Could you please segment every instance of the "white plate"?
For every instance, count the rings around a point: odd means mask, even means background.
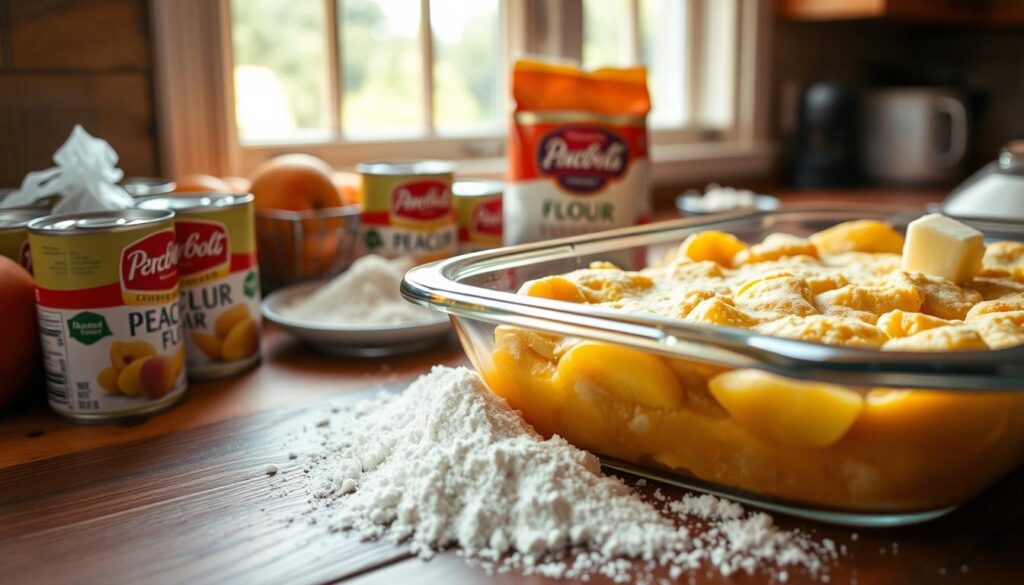
[[[755,195],[754,205],[749,207],[736,207],[725,209],[719,209],[712,211],[705,211],[701,204],[702,196],[693,194],[684,194],[678,196],[675,201],[676,205],[678,211],[686,215],[692,216],[731,212],[746,209],[753,211],[766,211],[778,209],[780,206],[780,200],[775,197],[767,195]]]
[[[310,294],[324,283],[318,282],[308,282],[289,286],[275,291],[263,300],[262,311],[264,318],[299,338],[316,349],[329,354],[371,357],[387,356],[410,352],[426,348],[436,343],[452,330],[448,316],[442,313],[432,312],[430,321],[373,325],[335,325],[291,318],[282,315],[281,309]]]

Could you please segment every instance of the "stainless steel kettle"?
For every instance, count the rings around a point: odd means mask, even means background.
[[[949,215],[965,217],[1024,220],[1024,140],[1016,140],[1008,143],[1002,150],[998,158],[981,169],[954,190],[940,207],[941,211]]]

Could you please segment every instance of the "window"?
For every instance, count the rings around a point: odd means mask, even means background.
[[[500,175],[507,127],[509,64],[517,53],[577,59],[587,68],[647,64],[653,108],[650,118],[656,177],[659,163],[695,157],[745,156],[764,145],[763,58],[769,10],[757,0],[155,0],[154,17],[159,59],[167,72],[160,87],[178,86],[204,69],[205,80],[222,79],[222,89],[208,88],[205,103],[212,112],[205,116],[225,129],[210,129],[213,145],[199,150],[209,153],[226,148],[219,166],[240,175],[271,155],[294,150],[316,153],[340,168],[370,158],[431,157],[461,160],[469,170]],[[200,139],[194,129],[175,131],[177,117],[168,112],[161,119],[172,127],[168,156],[180,163],[192,156],[183,144]],[[179,36],[206,34],[219,30],[220,42],[206,42],[204,49],[221,48],[220,58],[211,59]],[[199,98],[192,96],[180,106],[171,97],[167,108],[193,119]]]
[[[588,68],[612,65],[646,64],[648,71],[648,80],[653,106],[650,120],[651,130],[684,129],[711,131],[728,131],[734,123],[733,109],[736,78],[735,59],[739,36],[736,0],[583,0],[583,33],[582,62]]]
[[[498,71],[505,67],[499,22],[500,0],[336,0],[238,0],[232,2],[231,25],[234,58],[235,112],[241,143],[379,140],[501,133]]]

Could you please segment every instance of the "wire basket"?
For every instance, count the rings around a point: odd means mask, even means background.
[[[339,273],[348,268],[357,257],[359,246],[360,207],[356,205],[310,211],[260,210],[255,211],[257,244],[263,290],[267,292],[280,287],[304,281],[324,279]]]

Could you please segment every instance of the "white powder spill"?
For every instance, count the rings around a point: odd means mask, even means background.
[[[722,574],[767,572],[783,583],[797,569],[823,580],[828,578],[828,563],[839,556],[833,542],[818,542],[805,533],[780,529],[766,513],[749,513],[738,504],[708,495],[689,495],[676,499],[663,495],[651,504],[617,478],[602,475],[597,458],[558,437],[545,440],[501,399],[491,394],[474,371],[437,366],[400,394],[380,396],[341,410],[343,419],[315,429],[321,439],[307,469],[311,477],[311,521],[337,531],[354,531],[367,539],[385,538],[408,545],[414,554],[428,559],[438,550],[454,548],[472,563],[500,573],[515,569],[557,578],[583,578],[600,573],[618,582],[635,577],[633,570],[666,567],[672,579],[688,571],[712,568]]]
[[[327,324],[373,324],[406,323],[431,320],[434,315],[431,311],[412,304],[401,297],[399,289],[403,276],[414,265],[410,258],[398,258],[391,260],[375,255],[367,255],[360,258],[346,271],[326,283],[311,294],[282,309],[282,314],[287,317]]]

